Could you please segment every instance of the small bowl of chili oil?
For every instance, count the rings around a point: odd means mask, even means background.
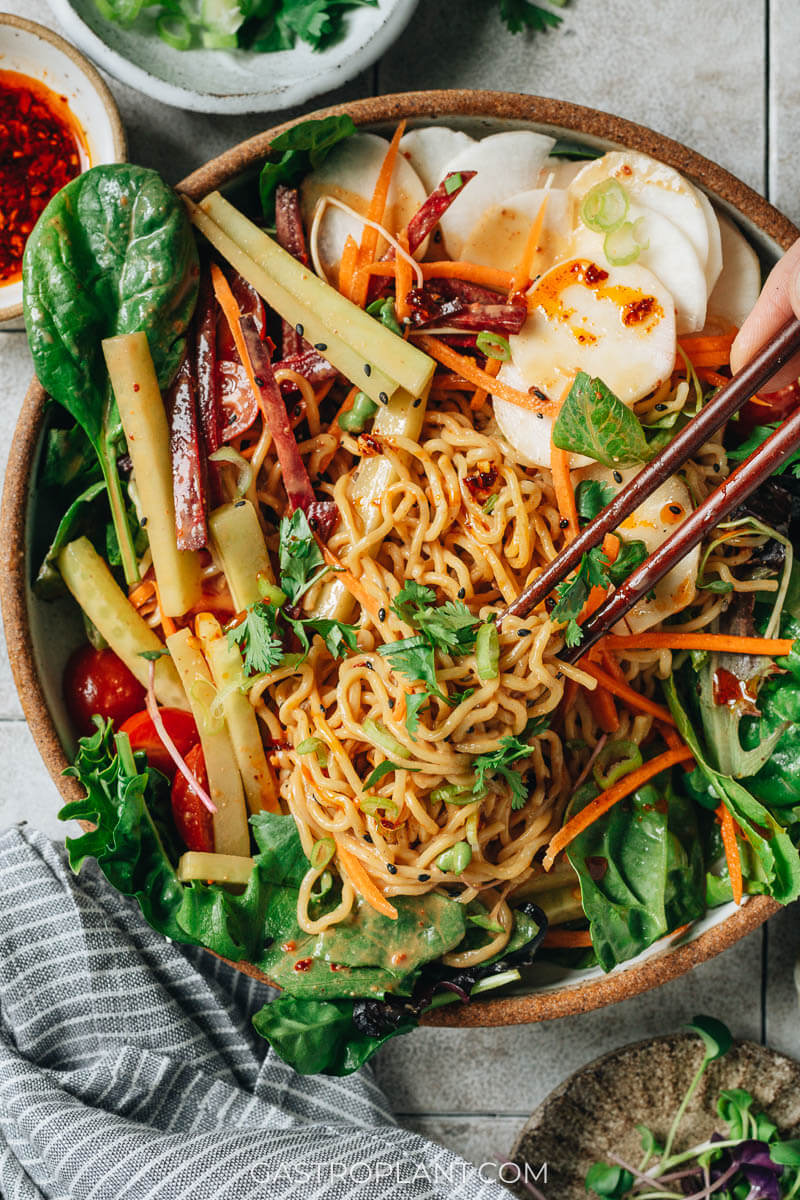
[[[22,312],[22,254],[28,234],[52,195],[89,166],[125,160],[126,139],[114,99],[98,73],[74,47],[39,24],[6,13],[0,14],[0,322],[19,317]]]

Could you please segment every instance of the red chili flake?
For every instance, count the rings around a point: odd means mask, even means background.
[[[291,952],[297,949],[296,942],[292,940],[286,942],[281,945],[281,950],[285,952]]]
[[[80,173],[82,152],[86,158],[81,131],[65,100],[34,79],[13,71],[0,71],[0,232],[0,281],[11,281],[20,277],[23,252],[28,235],[51,197],[61,188]]]
[[[333,972],[337,972],[347,969],[343,964],[335,963],[330,963],[330,970]]]
[[[378,438],[369,433],[362,433],[358,439],[360,451],[363,457],[375,456],[382,453],[382,444]]]
[[[140,385],[138,383],[134,383],[133,386],[133,391],[138,393],[140,389]]]
[[[464,482],[467,489],[473,497],[481,493],[485,493],[490,491],[494,485],[498,477],[497,467],[492,463],[488,471],[479,471],[465,477]]]
[[[311,969],[313,960],[310,956],[296,961],[293,969],[298,972],[305,972]]]
[[[584,276],[586,283],[591,285],[605,281],[608,277],[608,272],[600,268],[595,263],[590,263],[586,268]]]
[[[645,296],[640,299],[632,302],[625,306],[622,317],[622,321],[624,325],[629,326],[642,323],[650,317],[657,307],[657,302],[654,296]]]

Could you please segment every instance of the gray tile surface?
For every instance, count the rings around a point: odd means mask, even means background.
[[[772,201],[800,221],[800,72],[797,67],[800,7],[795,0],[669,0],[643,5],[637,0],[571,0],[562,29],[536,38],[510,36],[486,0],[421,0],[416,20],[375,71],[305,108],[381,91],[470,86],[538,93],[603,108],[652,126],[699,149],[762,191],[769,186]],[[480,1164],[507,1150],[531,1109],[570,1072],[609,1048],[675,1028],[701,1010],[725,1019],[738,1035],[767,1039],[778,1049],[800,1057],[800,1035],[793,965],[800,951],[800,909],[795,905],[727,953],[661,989],[606,1010],[539,1026],[463,1031],[428,1029],[390,1043],[377,1060],[377,1072],[402,1121]],[[271,116],[213,117],[169,109],[110,80],[128,131],[132,159],[158,167],[172,181],[229,146],[273,123]],[[3,647],[0,656],[0,825],[27,819],[57,837],[57,795],[23,723]],[[0,471],[4,465],[18,408],[31,371],[24,338],[0,331]],[[45,0],[7,0],[5,8],[55,27]]]

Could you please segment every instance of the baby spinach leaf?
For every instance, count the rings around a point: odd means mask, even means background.
[[[135,559],[115,460],[124,439],[107,374],[100,341],[108,336],[145,331],[161,387],[169,384],[184,353],[186,330],[196,303],[199,270],[195,241],[186,212],[176,193],[154,171],[129,164],[97,166],[83,173],[52,197],[27,241],[23,262],[23,298],[26,329],[37,375],[44,389],[74,417],[90,441],[101,465],[128,580],[136,579]]]
[[[587,456],[608,467],[628,466],[648,461],[653,455],[653,448],[649,446],[639,421],[631,409],[621,402],[600,378],[593,378],[581,371],[577,375],[553,425],[553,442],[558,448]]]
[[[106,489],[105,482],[101,480],[90,485],[73,500],[59,522],[56,532],[36,577],[36,592],[45,598],[49,598],[65,593],[65,587],[55,563],[57,557],[61,550],[69,541],[78,536],[86,521],[90,517],[95,501]]]
[[[308,172],[321,166],[333,148],[356,132],[356,127],[350,115],[343,114],[309,120],[294,126],[273,139],[259,179],[260,198],[264,215],[267,221],[274,222],[275,192],[280,185],[295,187]]]

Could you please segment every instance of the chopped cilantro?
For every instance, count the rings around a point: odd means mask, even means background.
[[[303,511],[297,508],[290,517],[285,517],[280,521],[279,540],[279,556],[281,587],[293,605],[331,569],[325,565],[323,556]]]
[[[558,602],[550,614],[551,620],[557,623],[566,623],[565,640],[567,647],[573,647],[580,644],[582,633],[578,620],[593,586],[607,588],[612,585],[619,586],[628,576],[647,556],[646,544],[640,540],[627,542],[620,539],[621,543],[617,559],[611,564],[599,546],[594,548],[583,555],[576,574],[571,581],[562,581],[556,588]]]
[[[410,580],[398,594],[391,606],[394,613],[413,628],[426,637],[434,649],[453,654],[463,654],[469,652],[474,646],[477,628],[481,623],[461,600],[449,601],[437,607],[435,591]]]
[[[258,601],[248,609],[245,618],[228,632],[228,645],[237,644],[244,651],[244,666],[247,674],[274,671],[283,659],[283,647],[281,639],[276,636],[276,627],[279,610],[263,601]]]
[[[415,739],[419,728],[419,714],[427,705],[432,697],[432,693],[426,691],[422,692],[409,694],[406,697],[406,710],[405,725],[411,737]]]
[[[540,733],[549,726],[548,718],[530,719],[520,736],[509,735],[501,739],[497,750],[475,757],[472,764],[475,771],[475,780],[472,793],[478,798],[484,794],[487,786],[486,777],[487,773],[501,776],[509,785],[512,795],[512,810],[517,811],[524,806],[528,798],[528,794],[522,775],[510,765],[531,755],[530,738]]]

